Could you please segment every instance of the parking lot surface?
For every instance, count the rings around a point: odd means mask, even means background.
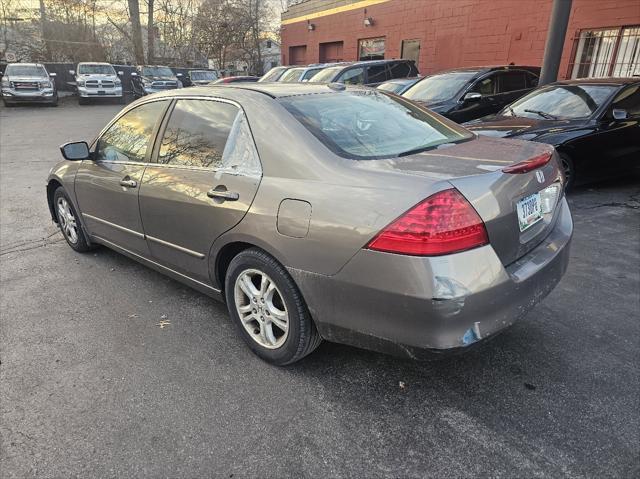
[[[632,178],[579,188],[570,198],[575,225],[571,267],[560,285],[524,319],[489,343],[466,354],[431,362],[417,362],[327,343],[302,362],[285,369],[269,366],[250,353],[230,322],[225,306],[105,248],[83,255],[72,252],[50,219],[43,188],[47,172],[60,158],[58,146],[67,140],[90,140],[119,109],[118,105],[78,106],[73,98],[56,107],[0,108],[0,268],[1,273],[0,378],[0,477],[200,477],[477,477],[637,477],[640,473],[640,180]]]

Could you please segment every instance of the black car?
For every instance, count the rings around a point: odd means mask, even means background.
[[[135,97],[137,98],[160,91],[179,88],[183,86],[179,78],[182,77],[182,73],[175,74],[168,66],[158,66],[144,65],[136,67],[136,71],[131,73],[132,89]]]
[[[218,79],[219,77],[217,71],[213,70],[189,70],[184,77],[180,79],[182,82],[184,87],[197,86],[205,86]]]
[[[414,77],[418,75],[419,73],[413,60],[373,60],[371,61],[364,61],[339,65],[333,67],[325,68],[310,78],[309,82],[315,82],[326,83],[337,82],[347,84],[357,84],[371,86],[375,86],[393,79]]]
[[[428,76],[424,78],[406,90],[402,95],[456,122],[460,123],[482,117],[500,111],[503,107],[529,92],[537,86],[540,72],[539,67],[516,66],[510,65],[493,67],[464,68],[451,70]]]
[[[602,78],[561,81],[538,88],[505,108],[497,114],[467,123],[465,127],[481,135],[529,140],[553,145],[559,153],[569,188],[577,180],[597,179],[633,171],[640,167],[640,78]]]

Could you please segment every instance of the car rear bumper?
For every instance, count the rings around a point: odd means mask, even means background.
[[[543,242],[523,257],[505,268],[490,245],[457,254],[440,257],[416,257],[361,250],[334,277],[293,270],[289,270],[300,287],[321,335],[328,340],[371,349],[417,357],[427,352],[456,351],[490,338],[522,317],[547,295],[559,282],[568,266],[573,224],[567,203],[563,198],[554,228]]]

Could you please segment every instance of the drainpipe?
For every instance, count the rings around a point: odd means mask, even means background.
[[[572,0],[553,0],[553,4],[549,23],[548,34],[546,42],[539,86],[556,81],[560,64],[569,19],[571,11]]]

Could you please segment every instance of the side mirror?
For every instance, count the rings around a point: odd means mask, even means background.
[[[622,109],[613,109],[612,111],[612,115],[613,119],[618,120],[624,120],[628,118],[628,114],[626,110]]]
[[[90,158],[90,154],[88,145],[84,140],[79,142],[72,142],[64,144],[60,148],[62,155],[66,160],[73,161],[80,161],[85,160]]]
[[[55,77],[54,78],[57,76],[57,73],[53,72],[54,73],[49,73],[50,78],[51,77]]]
[[[69,74],[71,75],[75,75],[75,70],[69,70]]]
[[[117,75],[121,76],[124,75],[124,71],[119,71],[118,70]]]
[[[137,77],[139,75],[135,72],[132,72],[130,75],[133,77]]]
[[[465,94],[463,98],[463,102],[472,102],[479,101],[482,97],[483,96],[479,93],[475,92],[469,92]]]

